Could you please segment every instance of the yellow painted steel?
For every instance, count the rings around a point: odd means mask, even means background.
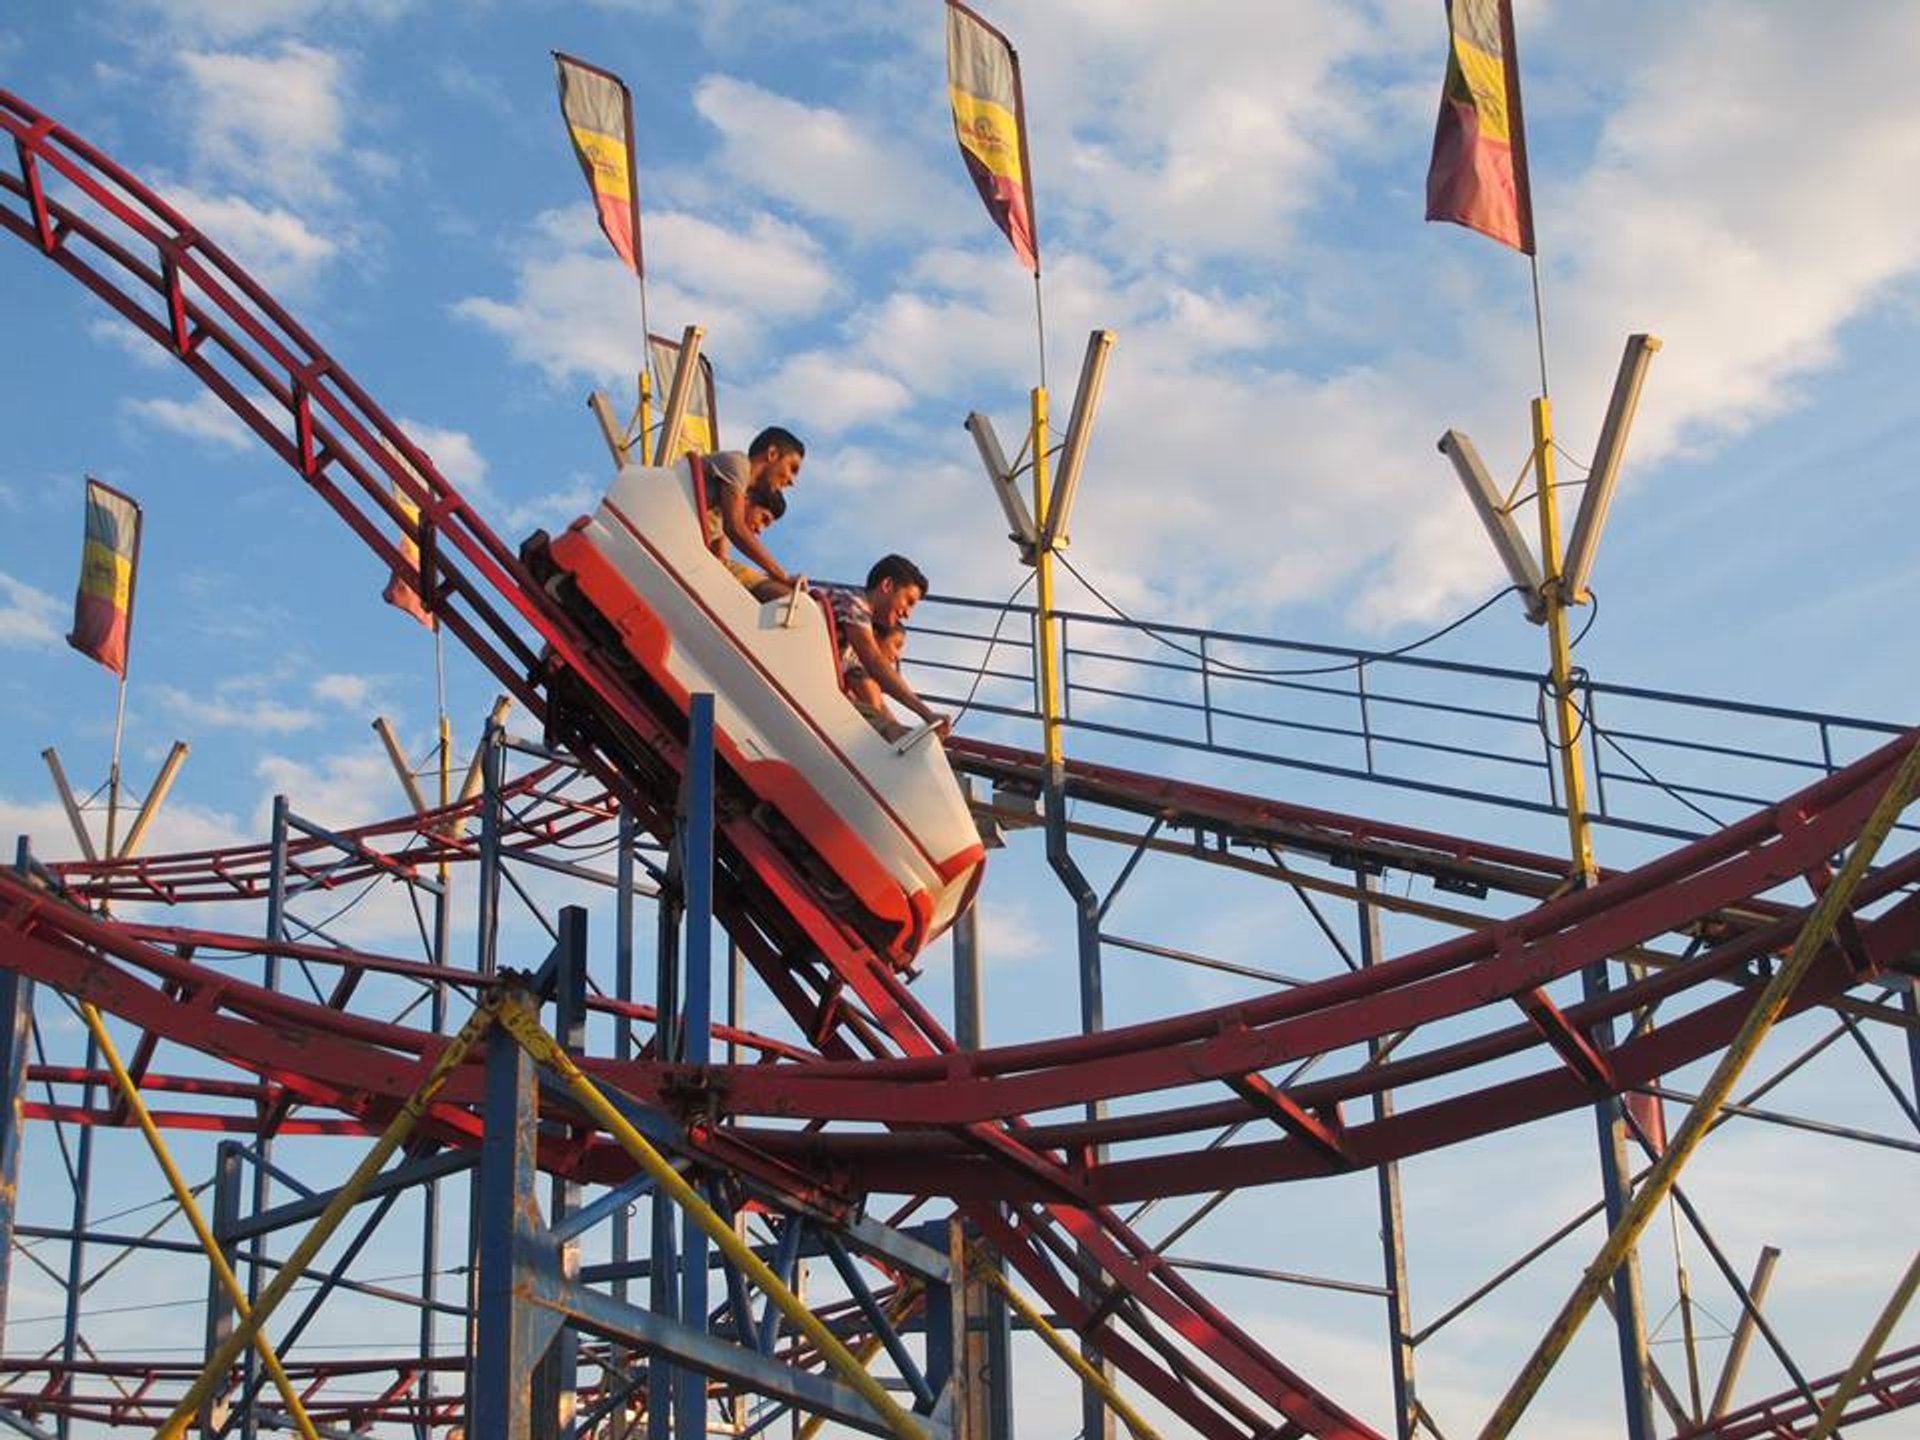
[[[97,1008],[90,1001],[80,1000],[79,1011],[108,1066],[115,1083],[162,1170],[177,1203],[206,1254],[217,1278],[242,1319],[249,1313],[245,1292],[224,1256],[148,1110],[138,1086],[125,1067]],[[299,1433],[308,1440],[318,1440],[317,1433],[264,1330],[258,1331],[252,1340]]]
[[[1052,547],[1042,544],[1036,551],[1040,701],[1043,730],[1043,752],[1048,767],[1056,773],[1063,762],[1062,723],[1058,658],[1055,635]],[[1034,502],[1033,513],[1036,534],[1046,535],[1050,497],[1047,458],[1048,422],[1048,394],[1043,385],[1032,390],[1031,446]]]
[[[1920,1285],[1920,1252],[1916,1252],[1899,1284],[1867,1336],[1853,1362],[1822,1409],[1815,1427],[1806,1440],[1826,1440],[1835,1433],[1846,1409]]]
[[[1910,749],[1868,819],[1838,876],[1829,884],[1796,937],[1788,956],[1762,993],[1668,1147],[1632,1199],[1621,1218],[1482,1431],[1479,1440],[1505,1440],[1565,1349],[1600,1293],[1672,1189],[1681,1170],[1714,1123],[1742,1073],[1833,932],[1874,857],[1920,783],[1920,744]]]
[[[1532,400],[1534,462],[1540,529],[1540,562],[1544,578],[1543,595],[1550,648],[1550,667],[1558,751],[1575,878],[1581,886],[1591,885],[1597,875],[1587,808],[1581,718],[1573,697],[1571,648],[1568,637],[1567,609],[1570,603],[1562,588],[1563,561],[1559,531],[1550,403],[1545,396]]]
[[[242,1349],[251,1343],[267,1318],[297,1283],[353,1205],[420,1120],[466,1055],[495,1022],[491,1012],[479,1008],[451,1040],[420,1086],[407,1101],[283,1265],[255,1306],[209,1359],[197,1379],[156,1432],[157,1440],[180,1440]]]
[[[1045,1316],[1010,1284],[983,1252],[974,1251],[970,1256],[970,1269],[1000,1293],[1041,1339],[1087,1384],[1094,1387],[1139,1440],[1160,1440],[1159,1434],[1139,1412],[1131,1406],[1102,1371],[1088,1362]]]
[[[913,1414],[901,1406],[832,1332],[780,1279],[658,1150],[654,1148],[607,1099],[523,1004],[511,997],[495,996],[486,1001],[488,1011],[536,1061],[557,1074],[580,1105],[708,1236],[719,1250],[773,1301],[782,1313],[817,1347],[840,1377],[872,1407],[899,1440],[929,1440],[929,1432]]]

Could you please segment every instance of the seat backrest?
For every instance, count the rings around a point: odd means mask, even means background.
[[[838,622],[830,598],[825,591],[815,590],[809,592],[823,613],[830,653],[837,685],[843,694],[849,694],[846,673],[840,658],[843,645]]]
[[[692,478],[692,489],[697,519],[702,527],[708,549],[716,556],[721,556],[724,539],[712,537],[707,529],[706,518],[709,508],[707,477],[703,457],[696,451],[689,451],[687,456]]]

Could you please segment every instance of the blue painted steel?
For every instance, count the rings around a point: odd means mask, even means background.
[[[555,1036],[568,1053],[577,1057],[585,1052],[587,1036],[588,911],[574,904],[560,909],[554,956]],[[542,1431],[551,1423],[556,1436],[562,1433],[561,1417],[572,1415],[578,1388],[578,1334],[570,1327],[562,1327],[540,1364],[535,1376],[534,1413]],[[549,1225],[562,1225],[579,1205],[581,1190],[579,1183],[557,1175],[552,1180]],[[546,1237],[562,1274],[578,1269],[578,1245],[549,1230]]]
[[[0,1353],[4,1353],[4,1334],[8,1303],[21,1151],[25,1124],[24,1109],[28,1055],[30,1051],[34,986],[32,980],[12,970],[0,971]],[[23,875],[31,872],[31,854],[24,836],[18,842],[16,867]]]
[[[1655,1430],[1636,1252],[1632,1251],[1613,1276],[1614,1314],[1628,1440],[1653,1440]],[[1630,1169],[1625,1159],[1623,1107],[1617,1096],[1597,1101],[1594,1108],[1607,1228],[1612,1233],[1631,1199]],[[1582,973],[1584,999],[1591,1003],[1603,1000],[1609,988],[1605,964],[1589,966]],[[1605,1055],[1614,1043],[1613,1023],[1608,1019],[1591,1030],[1592,1041]]]
[[[483,784],[478,885],[478,945],[477,968],[484,977],[492,978],[496,971],[501,867],[501,792],[504,776],[504,735],[499,726],[490,721],[483,736]]]
[[[244,1145],[240,1141],[222,1140],[216,1148],[212,1231],[230,1268],[237,1260],[236,1245],[232,1237],[241,1207]],[[209,1271],[206,1290],[205,1353],[210,1357],[234,1328],[235,1318],[233,1303],[218,1279]],[[227,1401],[217,1395],[196,1419],[207,1439],[217,1436],[227,1417]]]
[[[642,1175],[609,1190],[589,1203],[572,1210],[552,1225],[552,1234],[556,1241],[564,1242],[575,1239],[611,1217],[616,1219],[616,1236],[627,1229],[626,1213],[635,1203],[653,1190],[653,1182],[650,1176]],[[616,1260],[612,1266],[600,1267],[606,1272],[603,1278],[621,1280],[615,1272],[624,1268],[626,1260]]]
[[[701,1327],[688,1326],[638,1307],[624,1306],[605,1294],[563,1280],[552,1288],[549,1302],[567,1313],[580,1328],[601,1337],[672,1356],[678,1366],[697,1373],[716,1375],[757,1393],[796,1403],[869,1433],[890,1434],[885,1421],[855,1391],[820,1371],[795,1369],[715,1337]],[[946,1427],[932,1421],[927,1426],[934,1440],[945,1440]]]
[[[789,1218],[779,1234],[777,1252],[771,1266],[783,1283],[791,1289],[808,1223],[803,1216],[795,1215]],[[777,1343],[782,1315],[769,1296],[765,1305],[758,1332],[757,1347],[762,1354],[771,1355]]]
[[[889,1320],[843,1245],[828,1231],[820,1232],[829,1259],[900,1373],[922,1412],[931,1412],[935,1401],[934,1391],[906,1348],[896,1328]],[[931,1320],[933,1310],[930,1297],[927,1312]],[[946,1360],[950,1367],[951,1353],[949,1345]]]
[[[711,1059],[714,819],[714,696],[703,693],[691,697],[690,731],[680,832],[685,903],[685,999],[680,1036],[682,1057],[693,1065],[704,1065]],[[706,1327],[709,1306],[708,1237],[691,1214],[682,1215],[680,1317],[684,1324]],[[706,1440],[706,1374],[683,1366],[679,1371],[675,1404],[677,1440]]]
[[[478,1187],[479,1298],[468,1433],[494,1440],[532,1440],[532,1379],[538,1356],[532,1308],[516,1293],[531,1286],[530,1259],[520,1241],[536,1201],[537,1087],[534,1063],[506,1032],[496,1028],[487,1041],[485,1114]]]

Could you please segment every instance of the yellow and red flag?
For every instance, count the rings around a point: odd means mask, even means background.
[[[1511,0],[1447,0],[1451,48],[1428,180],[1427,219],[1462,224],[1529,255],[1536,254]]]
[[[691,449],[706,455],[720,449],[713,366],[704,352],[699,357],[700,375],[691,389],[676,441],[664,451],[671,459]],[[657,335],[649,335],[653,369],[668,383],[675,372],[681,348],[679,340]]]
[[[618,254],[638,276],[643,272],[631,98],[626,86],[612,73],[565,54],[554,52],[560,104],[580,164],[596,202],[601,227]]]
[[[1006,37],[958,0],[948,0],[947,50],[949,90],[957,139],[968,169],[994,221],[1006,235],[1025,267],[1038,275],[1039,258],[1018,59]]]
[[[73,629],[66,639],[74,648],[125,678],[139,548],[142,514],[139,505],[129,497],[89,477],[86,488],[83,560],[76,595]]]
[[[437,628],[437,617],[428,610],[415,584],[415,578],[420,574],[420,549],[416,537],[421,508],[404,487],[395,481],[392,486],[393,500],[408,522],[400,531],[397,542],[401,554],[408,563],[408,569],[395,568],[382,594],[383,599],[431,629]],[[418,472],[397,449],[383,440],[382,447],[408,474],[416,483],[422,483]]]

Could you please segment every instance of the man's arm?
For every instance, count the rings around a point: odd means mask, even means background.
[[[843,635],[861,665],[887,695],[896,700],[924,721],[937,727],[943,735],[951,731],[951,718],[935,711],[923,701],[900,673],[890,657],[880,648],[870,627],[849,625],[843,628]]]
[[[793,579],[774,558],[761,541],[746,525],[746,497],[743,491],[733,486],[723,484],[718,487],[718,502],[726,535],[737,551],[758,567],[772,580],[784,586],[791,587]]]

